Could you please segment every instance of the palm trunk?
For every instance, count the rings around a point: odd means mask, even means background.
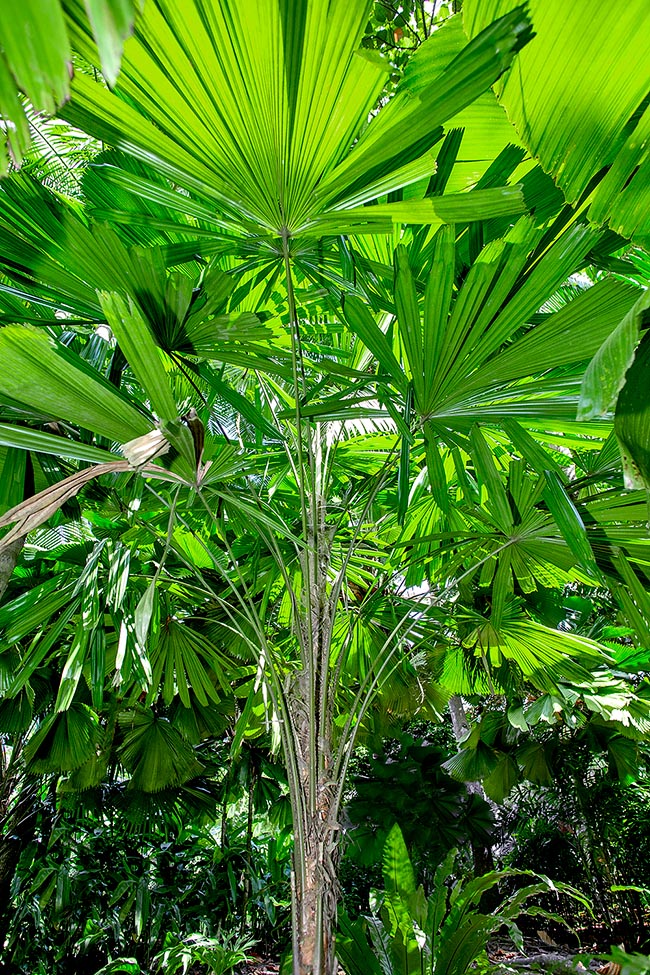
[[[302,528],[305,547],[300,554],[302,582],[294,603],[294,627],[301,654],[301,668],[295,675],[287,696],[292,728],[285,727],[285,756],[292,754],[289,782],[294,828],[292,905],[293,975],[335,975],[338,968],[335,951],[335,938],[338,891],[337,879],[339,790],[332,778],[334,742],[334,698],[331,669],[332,626],[336,608],[327,592],[333,530],[327,526],[327,504],[323,489],[326,477],[320,424],[301,416],[301,403],[306,391],[299,318],[295,301],[290,252],[290,231],[284,226],[281,236],[291,322],[292,362],[295,404],[295,460],[291,458],[301,502]]]
[[[332,715],[329,708],[323,705],[323,682],[327,686],[326,664],[329,656],[330,616],[325,591],[325,577],[319,573],[318,582],[312,586],[311,633],[313,652],[311,665],[296,680],[293,697],[295,707],[297,739],[298,795],[293,797],[294,823],[294,853],[292,886],[293,926],[293,975],[334,975],[337,970],[335,951],[335,935],[338,897],[337,870],[338,854],[337,791],[331,779],[333,743]]]
[[[304,842],[295,852],[292,894],[294,901],[294,948],[293,969],[294,975],[335,975],[337,968],[335,949],[335,939],[338,893],[336,870],[338,847],[333,839],[326,799],[322,808],[304,822]]]
[[[294,867],[292,888],[294,937],[293,960],[294,975],[335,975],[338,967],[335,952],[335,935],[338,897],[337,869],[338,855],[338,791],[332,779],[334,736],[330,665],[333,611],[327,591],[331,540],[325,526],[326,505],[318,494],[309,509],[309,548],[303,561],[304,576],[307,581],[302,629],[305,667],[296,680],[292,694],[295,707],[299,795],[294,803]]]

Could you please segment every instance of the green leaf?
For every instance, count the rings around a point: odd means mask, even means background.
[[[452,227],[443,227],[435,234],[432,266],[426,288],[424,307],[422,343],[422,367],[424,382],[422,399],[419,408],[424,416],[432,409],[434,399],[428,392],[432,386],[439,359],[444,343],[452,299],[455,270],[455,235]]]
[[[56,621],[49,629],[45,635],[37,634],[22,660],[21,665],[6,693],[6,697],[14,697],[21,692],[53,647],[57,645],[78,608],[78,599],[73,599],[65,608]]]
[[[51,415],[85,427],[113,441],[124,442],[148,432],[152,424],[104,379],[86,365],[82,359],[72,353],[46,333],[30,326],[8,326],[0,330],[0,358],[4,366],[0,377],[0,391],[13,399]]]
[[[576,202],[592,181],[607,165],[612,167],[594,194],[592,216],[625,235],[650,233],[650,158],[647,150],[650,112],[643,103],[650,89],[650,71],[646,41],[650,28],[650,9],[644,0],[630,0],[615,18],[593,18],[593,8],[589,0],[568,4],[560,0],[530,0],[529,9],[536,36],[518,55],[516,66],[498,86],[499,99],[532,155],[552,174],[570,202]],[[516,0],[468,0],[463,5],[464,22],[470,36],[516,5]],[[640,118],[633,118],[642,104],[646,110]]]
[[[615,735],[608,740],[607,749],[610,762],[615,768],[619,781],[624,785],[629,785],[638,780],[640,759],[637,743],[619,735]]]
[[[514,419],[507,418],[502,421],[502,427],[515,448],[528,465],[543,477],[546,471],[552,471],[563,484],[567,480],[567,476],[560,465],[556,462],[551,453],[538,442]]]
[[[618,396],[615,415],[615,431],[620,444],[625,482],[625,486],[629,489],[641,488],[650,489],[650,401],[648,397],[648,390],[650,383],[650,336],[646,333],[643,337],[625,377],[625,383]]]
[[[416,889],[415,878],[413,869],[400,827],[395,823],[389,832],[385,842],[382,859],[382,866],[384,882],[387,892],[398,894],[405,898],[414,893]]]
[[[98,627],[93,632],[90,639],[91,689],[93,707],[101,709],[104,698],[104,684],[106,677],[106,635],[103,627]]]
[[[281,430],[274,426],[252,402],[226,382],[219,378],[213,369],[201,368],[201,374],[207,378],[216,399],[222,399],[231,406],[247,421],[257,430],[273,440],[283,439],[284,435]]]
[[[65,712],[70,708],[86,663],[86,657],[91,635],[85,628],[81,619],[77,625],[73,642],[62,671],[55,706],[56,712]]]
[[[427,422],[424,426],[425,446],[425,453],[429,478],[432,494],[441,510],[445,512],[449,510],[450,500],[448,491],[447,476],[440,446],[435,428]]]
[[[164,422],[176,419],[178,411],[171,389],[169,380],[161,358],[161,351],[154,340],[148,324],[131,298],[125,299],[116,293],[98,292],[102,309],[130,366],[151,402],[154,410],[160,420]]]
[[[498,764],[498,758],[494,751],[479,740],[475,747],[464,748],[460,750],[443,763],[441,767],[445,769],[451,777],[459,781],[478,781],[490,775]]]
[[[72,583],[68,575],[54,575],[46,581],[27,590],[0,608],[0,629],[4,630],[3,644],[10,645],[21,639],[51,618],[51,616],[70,601],[72,594]]]
[[[0,4],[0,34],[2,50],[18,86],[25,92],[37,111],[53,114],[68,96],[71,72],[71,55],[63,13],[59,1],[43,3],[38,0],[25,0],[19,4],[6,3]]]
[[[336,0],[326,4],[311,0],[283,15],[284,3],[211,5],[208,17],[201,3],[189,0],[182,9],[151,0],[135,23],[135,36],[126,46],[119,79],[119,97],[80,73],[75,76],[71,100],[64,108],[65,117],[97,138],[153,165],[175,184],[209,204],[217,203],[222,218],[238,231],[260,233],[336,233],[371,222],[392,226],[393,220],[432,220],[437,210],[429,201],[389,205],[385,215],[349,211],[431,173],[434,161],[428,151],[442,136],[442,124],[488,89],[530,37],[530,25],[522,9],[508,14],[450,59],[443,73],[424,70],[418,89],[407,87],[367,124],[384,84],[386,64],[357,54],[367,20],[367,4]],[[507,188],[490,196],[490,208],[522,206],[517,190]],[[74,43],[81,55],[93,61],[92,36],[80,29]],[[481,202],[468,192],[458,204],[471,220]]]
[[[135,635],[137,641],[142,648],[146,647],[154,606],[154,600],[156,589],[156,580],[152,579],[138,603],[134,613]]]
[[[158,792],[170,786],[177,786],[200,774],[203,768],[196,758],[192,747],[169,722],[166,718],[156,716],[151,710],[125,712],[119,716],[118,721],[124,733],[124,740],[120,750],[120,757],[126,767],[132,773],[131,786],[146,792]]]
[[[588,288],[490,361],[480,375],[483,382],[508,379],[538,373],[545,369],[584,361],[592,356],[635,301],[639,293],[637,288],[626,282],[606,279]],[[592,228],[574,227],[568,233],[559,237],[556,243],[533,270],[505,310],[504,319],[512,311],[524,317],[519,320],[524,321],[532,314],[531,300],[535,307],[563,283],[563,278],[584,262],[588,248],[597,240]]]
[[[67,710],[53,714],[46,718],[25,749],[25,758],[35,772],[42,773],[69,771],[79,768],[96,754],[96,750],[101,741],[102,731],[98,718],[85,704],[75,704]]]
[[[85,4],[98,48],[101,61],[102,71],[108,85],[112,87],[115,83],[119,72],[124,41],[131,34],[137,8],[141,6],[140,0],[85,0]]]
[[[152,702],[161,693],[165,704],[169,705],[177,693],[186,708],[192,707],[192,695],[205,707],[220,701],[222,695],[218,689],[218,685],[224,693],[230,693],[231,688],[228,661],[212,644],[188,625],[182,625],[171,619],[162,630],[156,646],[151,653],[152,681],[147,702]]]
[[[544,471],[546,486],[544,492],[544,499],[567,544],[584,570],[597,581],[602,582],[603,576],[597,565],[594,554],[588,539],[583,521],[575,505],[569,496],[556,473],[551,471]]]
[[[218,201],[232,223],[279,229],[284,222],[296,229],[314,207],[313,190],[325,170],[348,149],[380,92],[386,72],[381,64],[354,56],[366,23],[365,6],[336,0],[326,6],[311,2],[305,5],[303,26],[295,11],[291,30],[286,30],[280,4],[275,0],[267,5],[211,5],[208,17],[199,3],[188,2],[181,8],[147,2],[123,57],[119,83],[121,99],[80,77],[75,78],[72,101],[66,108],[66,115],[130,154],[156,162],[180,187],[199,192],[203,200]],[[160,69],[160,65],[173,65],[173,81]],[[269,70],[277,77],[277,84],[269,85]],[[330,125],[335,112],[341,124]],[[286,107],[281,113],[274,110],[279,103]],[[281,213],[278,200],[282,198],[285,212]],[[290,172],[291,185],[283,186]]]
[[[411,424],[412,404],[412,390],[408,389],[406,398],[404,414],[404,428],[407,435],[403,435],[400,450],[400,456],[398,468],[397,499],[397,515],[399,524],[403,524],[408,507],[410,488],[410,450],[412,439],[409,433]]]
[[[503,482],[496,466],[493,455],[479,427],[475,424],[470,434],[471,452],[479,483],[487,488],[487,504],[494,514],[503,532],[512,531],[513,523],[513,516]]]
[[[508,755],[504,755],[491,773],[483,781],[483,786],[487,796],[495,802],[502,803],[519,781],[519,772],[516,762]]]
[[[23,155],[30,145],[30,132],[29,125],[25,111],[17,92],[14,80],[5,58],[0,55],[0,117],[8,120],[9,124],[0,129],[0,175],[5,175],[9,169],[9,155],[16,166],[21,164]]]
[[[541,785],[550,785],[552,781],[552,776],[547,763],[545,750],[543,745],[539,743],[534,742],[523,746],[517,750],[516,756],[518,762],[522,768],[523,775],[531,781]]]
[[[423,350],[422,345],[422,329],[416,288],[406,249],[401,244],[395,251],[394,259],[395,273],[395,300],[400,336],[412,377],[416,403],[422,403],[425,395]]]
[[[90,463],[103,463],[117,459],[116,455],[98,448],[62,436],[58,436],[25,427],[15,427],[0,423],[0,444],[12,448],[19,449],[21,453],[28,450],[38,453],[50,454],[57,457],[64,457]]]
[[[435,34],[424,44],[420,57],[424,69],[415,86],[406,78],[404,87],[368,127],[345,160],[338,165],[318,189],[318,196],[330,200],[346,200],[346,205],[359,204],[424,175],[430,175],[430,168],[419,168],[414,161],[441,137],[442,131],[438,127],[458,113],[485,91],[509,65],[516,52],[531,38],[531,28],[522,6],[488,27],[447,64],[445,71],[441,75],[438,64],[424,64],[429,54],[441,41]],[[399,181],[400,169],[407,171],[409,178]],[[390,178],[396,169],[398,178]]]
[[[446,223],[461,223],[485,220],[492,218],[516,216],[526,211],[526,207],[520,186],[504,186],[498,188],[472,191],[439,197],[430,197],[423,200],[409,200],[397,203],[380,203],[370,207],[356,207],[333,210],[314,219],[308,228],[309,236],[331,234],[357,234],[391,232],[393,225],[403,223],[433,227]]]
[[[619,394],[625,383],[626,373],[633,363],[642,328],[650,322],[650,291],[645,291],[619,324],[605,340],[594,356],[583,378],[579,407],[578,418],[584,421],[603,414],[615,406]]]
[[[362,918],[350,919],[344,909],[340,908],[338,914],[338,931],[336,941],[336,947],[337,957],[341,963],[347,975],[382,975],[382,970],[378,960],[368,943],[366,932],[367,922]]]
[[[616,585],[613,589],[614,594],[621,605],[625,614],[635,630],[637,638],[643,648],[650,644],[650,597],[642,581],[622,553],[620,551],[613,554],[613,562],[622,579],[623,585]]]
[[[115,975],[115,973],[130,973],[130,975],[139,975],[142,971],[135,958],[122,958],[110,962],[95,973],[95,975]]]
[[[375,321],[366,303],[354,296],[345,297],[343,308],[345,318],[350,328],[361,340],[377,361],[379,365],[393,380],[398,389],[405,390],[407,384],[403,369],[395,357],[390,343],[385,334]]]
[[[12,446],[7,449],[0,449],[0,514],[11,509],[23,500],[25,491],[26,457],[24,452]],[[1,424],[0,427],[0,443],[2,443],[1,434]]]

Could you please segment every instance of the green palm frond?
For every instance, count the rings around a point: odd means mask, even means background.
[[[25,759],[35,772],[70,771],[77,769],[93,757],[102,739],[101,728],[96,714],[84,704],[74,704],[65,711],[52,714],[43,721],[39,729],[29,742],[25,750]]]
[[[518,59],[516,72],[509,73],[499,85],[499,98],[529,150],[556,179],[570,202],[578,200],[597,173],[603,177],[591,196],[590,216],[597,222],[608,224],[624,236],[648,235],[648,173],[650,166],[647,150],[650,110],[647,106],[650,84],[646,39],[650,24],[650,11],[643,0],[627,4],[623,15],[610,22],[603,18],[594,23],[589,0],[581,0],[569,7],[558,0],[533,0],[529,11],[537,34]],[[470,36],[515,6],[516,0],[471,0],[463,5],[464,22]],[[613,62],[621,68],[611,72]],[[589,44],[584,42],[588,30]]]
[[[170,786],[178,786],[199,775],[203,768],[192,747],[171,724],[167,718],[156,716],[151,710],[139,709],[119,715],[118,721],[124,735],[124,739],[119,751],[120,759],[131,774],[131,787],[147,793],[158,792]]]
[[[185,708],[189,708],[193,697],[205,708],[211,703],[218,703],[224,694],[230,695],[232,663],[203,636],[189,625],[170,620],[163,625],[156,647],[151,651],[152,677],[152,687],[149,693],[149,701],[154,700],[161,687],[164,704],[169,705],[177,693]]]
[[[377,60],[356,53],[367,18],[368,3],[338,1],[326,7],[314,0],[290,11],[277,0],[267,0],[253,10],[236,3],[196,0],[179,11],[168,3],[150,2],[136,23],[135,37],[127,43],[115,95],[81,75],[76,77],[65,115],[97,138],[156,166],[178,185],[218,206],[227,223],[245,234],[313,233],[392,226],[393,220],[429,223],[454,218],[454,206],[438,216],[433,200],[391,208],[391,203],[359,212],[361,204],[431,173],[434,164],[427,151],[440,139],[444,122],[480,95],[506,69],[517,50],[530,36],[528,23],[519,9],[453,57],[441,77],[436,60],[437,38],[419,56],[418,66],[383,112],[366,124],[383,86],[386,68]],[[91,37],[78,33],[74,42],[85,58],[93,60]],[[175,65],[173,78],[160,70],[159,64]],[[133,192],[148,194],[146,186],[132,181]]]
[[[571,632],[557,630],[539,623],[523,614],[517,601],[507,601],[498,624],[465,610],[460,611],[464,634],[461,645],[455,652],[450,650],[446,653],[441,682],[454,693],[498,693],[508,684],[521,678],[542,690],[554,691],[561,681],[585,682],[589,680],[590,669],[610,666],[614,663],[607,648],[595,641]],[[467,659],[469,654],[476,659],[473,664]]]

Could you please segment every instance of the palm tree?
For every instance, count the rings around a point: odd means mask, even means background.
[[[3,516],[10,541],[37,527],[94,478],[103,478],[101,502],[125,536],[109,550],[96,520],[93,551],[79,579],[50,584],[48,612],[27,607],[26,633],[39,629],[12,694],[51,650],[66,612],[77,625],[63,662],[53,722],[78,711],[85,674],[97,705],[110,671],[147,698],[210,711],[244,660],[252,682],[240,729],[261,697],[286,761],[295,835],[293,901],[294,973],[333,973],[341,794],[354,742],[375,694],[418,647],[449,643],[447,608],[471,582],[485,604],[464,631],[489,663],[510,656],[530,671],[566,667],[567,649],[600,660],[599,645],[540,626],[518,598],[544,580],[624,578],[605,526],[622,490],[602,497],[597,537],[607,567],[599,564],[566,473],[564,451],[601,443],[612,425],[604,419],[576,425],[580,384],[589,360],[638,301],[639,288],[611,277],[578,294],[562,292],[564,281],[589,263],[614,261],[623,241],[588,222],[583,199],[569,206],[541,170],[527,161],[510,126],[499,128],[498,155],[469,192],[452,192],[461,145],[497,106],[489,89],[531,36],[530,23],[518,7],[466,42],[457,17],[420,47],[393,98],[376,112],[385,77],[381,63],[356,53],[367,18],[367,3],[246,4],[149,0],[128,43],[114,91],[88,73],[76,73],[63,114],[70,122],[110,147],[83,176],[81,206],[19,174],[0,186],[1,289],[26,310],[0,332],[0,391],[7,416],[0,442],[88,464]],[[165,726],[134,707],[131,734],[171,742]],[[75,49],[89,63],[97,59],[90,29],[81,16],[70,27]],[[151,566],[135,567],[133,523],[151,535]],[[641,537],[616,535],[637,567],[647,558]],[[428,703],[440,709],[446,698],[431,687]],[[636,497],[628,525],[645,518]]]

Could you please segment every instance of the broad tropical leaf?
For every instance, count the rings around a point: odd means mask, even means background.
[[[647,54],[647,36],[650,29],[650,11],[644,0],[634,0],[616,17],[593,18],[593,7],[589,0],[579,0],[568,5],[559,0],[533,0],[529,8],[536,36],[519,57],[516,69],[508,74],[498,88],[500,100],[523,141],[545,169],[555,177],[570,203],[577,201],[603,167],[611,167],[593,194],[590,213],[595,221],[606,223],[626,236],[650,234],[650,206],[648,137],[650,114],[646,99],[650,91],[650,70]],[[463,6],[464,21],[470,37],[516,6],[516,0],[469,0]]]
[[[78,356],[44,332],[28,326],[8,326],[0,330],[0,354],[3,364],[3,372],[0,378],[0,392],[19,403],[24,402],[25,389],[29,388],[29,398],[51,417],[67,420],[93,430],[112,441],[123,442],[148,432],[153,424],[138,407],[131,404],[126,396],[121,394]]]
[[[119,70],[123,42],[130,32],[140,0],[86,0],[85,5],[79,0],[53,0],[44,5],[36,0],[27,0],[19,5],[3,4],[0,15],[0,115],[10,123],[3,129],[0,144],[0,175],[6,173],[9,161],[7,150],[13,162],[19,165],[30,142],[28,118],[18,92],[25,94],[38,112],[53,114],[69,96],[73,66],[69,32],[79,23],[86,30],[91,30],[99,50],[99,62],[109,84],[114,84]]]

